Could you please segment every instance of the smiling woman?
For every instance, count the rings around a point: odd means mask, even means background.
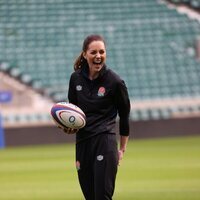
[[[76,138],[76,164],[80,186],[84,195],[86,200],[112,200],[115,187],[115,181],[119,162],[122,158],[126,149],[129,135],[129,121],[130,103],[127,89],[123,80],[113,71],[106,66],[106,46],[103,37],[99,35],[90,35],[85,38],[80,56],[76,60],[74,66],[75,73],[74,71],[70,78],[68,95],[69,102],[81,108],[86,116],[86,126],[77,131]],[[119,115],[120,133],[120,140],[119,151],[118,149],[115,128],[117,114]]]

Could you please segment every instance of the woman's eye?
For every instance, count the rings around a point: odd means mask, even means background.
[[[90,53],[92,54],[93,55],[94,55],[98,52],[94,51]]]
[[[101,54],[104,54],[104,50],[102,50],[98,52]]]

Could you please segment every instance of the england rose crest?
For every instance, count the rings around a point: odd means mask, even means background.
[[[98,94],[97,95],[101,97],[105,95],[105,91],[106,91],[104,87],[100,87],[98,91]]]

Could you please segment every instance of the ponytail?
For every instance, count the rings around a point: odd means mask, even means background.
[[[83,50],[78,57],[76,59],[74,63],[74,71],[75,71],[81,68],[84,62],[86,62],[85,58],[83,56]]]

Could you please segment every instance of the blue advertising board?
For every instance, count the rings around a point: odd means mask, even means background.
[[[0,93],[0,104],[8,103],[12,101],[13,95],[11,91],[1,90]],[[4,131],[2,121],[2,117],[0,112],[0,149],[5,147],[5,142]]]
[[[12,101],[12,92],[10,91],[0,91],[0,103],[7,103]]]

